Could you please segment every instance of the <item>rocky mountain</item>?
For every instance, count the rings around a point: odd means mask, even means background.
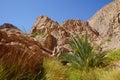
[[[116,49],[120,48],[120,44],[119,46],[120,42],[120,0],[116,0],[112,2],[105,6],[101,9],[89,20],[88,21],[91,27],[95,29],[99,32],[100,35],[103,40],[103,41],[110,40],[104,44],[103,47],[107,49]]]
[[[99,33],[94,29],[91,28],[93,27],[90,27],[88,22],[84,22],[80,20],[69,20],[65,21],[60,25],[56,22],[45,16],[40,16],[36,21],[32,28],[30,35],[36,39],[38,41],[45,47],[52,51],[53,53],[51,54],[55,55],[59,55],[62,52],[71,52],[71,50],[70,50],[68,42],[71,36],[74,35],[78,35],[85,36],[87,30],[89,38],[89,39],[93,40],[94,38],[94,40],[97,39],[98,35],[99,37]]]
[[[101,9],[91,18],[87,21],[75,20],[68,20],[64,21],[61,25],[49,18],[45,16],[40,16],[36,21],[31,30],[30,35],[34,37],[37,41],[41,42],[42,45],[47,48],[54,52],[54,51],[56,52],[56,48],[60,48],[57,51],[58,52],[63,51],[64,53],[64,49],[66,51],[71,51],[68,47],[69,45],[65,42],[71,37],[69,36],[75,35],[79,35],[84,36],[86,31],[88,32],[89,40],[94,40],[95,45],[98,44],[96,45],[102,44],[101,46],[103,50],[114,50],[120,48],[120,44],[119,46],[120,40],[120,33],[119,35],[120,29],[120,10],[119,6],[120,4],[120,0],[114,0],[114,1],[110,3]]]
[[[92,18],[87,21],[78,20],[74,20],[72,19],[64,21],[61,25],[46,16],[42,16],[38,17],[29,34],[26,34],[24,33],[15,26],[11,24],[6,23],[2,25],[0,25],[0,62],[7,63],[7,66],[10,66],[11,64],[18,63],[19,61],[20,64],[19,65],[28,69],[29,70],[33,70],[38,69],[39,65],[41,65],[43,60],[43,58],[53,56],[58,56],[62,53],[64,52],[73,53],[73,51],[69,48],[69,44],[71,36],[76,36],[78,35],[82,37],[85,37],[87,31],[89,41],[93,41],[94,45],[98,45],[102,43],[102,46],[101,46],[103,50],[107,50],[111,49],[112,50],[120,48],[120,5],[120,0],[115,0],[104,7],[95,14]]]

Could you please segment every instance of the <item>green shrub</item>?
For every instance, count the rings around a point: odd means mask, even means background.
[[[110,51],[112,52],[108,53],[108,57],[112,59],[112,60],[119,61],[120,59],[120,49],[119,49],[115,51]]]
[[[66,61],[72,64],[72,66],[83,70],[84,69],[89,69],[90,67],[94,67],[103,66],[104,61],[107,59],[106,54],[107,53],[102,52],[104,53],[99,54],[95,53],[95,50],[93,48],[91,43],[89,43],[87,34],[86,33],[85,39],[84,39],[78,36],[76,37],[71,36],[73,37],[71,39],[73,43],[70,43],[70,47],[73,49],[74,53],[74,54],[65,53],[60,56],[60,58],[62,61]]]

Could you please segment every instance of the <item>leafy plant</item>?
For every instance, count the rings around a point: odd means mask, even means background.
[[[84,39],[79,36],[76,37],[72,36],[71,39],[73,43],[70,43],[70,47],[72,48],[74,52],[73,54],[65,53],[60,56],[60,58],[62,61],[66,61],[72,64],[73,67],[81,69],[90,69],[88,68],[93,67],[102,66],[104,62],[107,58],[106,57],[106,53],[103,53],[99,54],[95,53],[95,52],[94,48],[93,48],[91,43],[89,43],[87,33],[86,34],[86,35]]]

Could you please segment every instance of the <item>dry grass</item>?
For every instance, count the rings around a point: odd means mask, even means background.
[[[86,71],[86,70],[75,69],[74,67],[66,66],[62,65],[57,59],[46,59],[44,62],[45,75],[44,73],[45,80],[120,80],[120,76],[118,75],[120,75],[120,71],[113,69],[97,68],[90,68],[90,69]]]
[[[44,73],[46,80],[67,80],[67,68],[60,63],[57,59],[45,59],[43,65],[43,66],[45,70],[45,75]]]

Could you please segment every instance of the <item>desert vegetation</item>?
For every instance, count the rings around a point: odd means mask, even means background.
[[[2,64],[2,62],[1,61],[0,70],[0,80],[120,80],[120,70],[119,72],[120,67],[118,64],[118,63],[120,60],[120,49],[119,49],[115,51],[103,52],[99,53],[94,47],[91,42],[88,41],[88,37],[86,33],[85,39],[78,36],[76,37],[73,36],[71,37],[70,46],[73,51],[73,54],[67,53],[62,53],[59,57],[45,58],[43,62],[43,64],[37,72],[33,72],[29,71],[25,68],[21,69],[19,69],[18,64],[14,64],[11,66],[6,66],[6,64]],[[63,64],[63,62],[66,62],[66,64]],[[26,61],[25,63],[27,63]]]

